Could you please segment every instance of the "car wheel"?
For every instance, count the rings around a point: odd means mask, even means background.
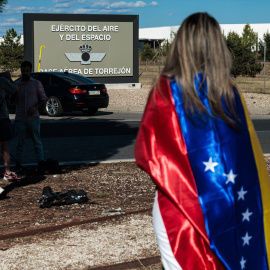
[[[82,110],[83,114],[89,116],[94,115],[98,110],[98,108],[88,108],[88,110]]]
[[[54,117],[59,116],[63,113],[63,109],[60,100],[56,97],[52,96],[47,100],[46,104],[46,108],[45,109],[48,116],[50,116]]]

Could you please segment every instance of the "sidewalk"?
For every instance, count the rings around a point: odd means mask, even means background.
[[[145,106],[108,106],[110,107],[103,109],[99,109],[102,111],[117,111],[138,112],[144,112]],[[248,108],[249,113],[253,119],[253,117],[263,117],[270,118],[270,113],[269,115],[270,108]]]

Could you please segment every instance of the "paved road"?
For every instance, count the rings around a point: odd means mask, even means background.
[[[257,134],[263,150],[264,154],[270,155],[270,116],[266,115],[268,116],[256,116],[252,117],[253,124]]]
[[[83,116],[79,113],[67,114],[63,117],[53,118],[42,116],[41,133],[45,154],[45,158],[54,158],[63,163],[72,162],[84,162],[100,160],[111,160],[134,159],[133,153],[136,136],[140,123],[142,115],[140,112],[117,112],[99,111],[96,116],[90,117]],[[270,153],[270,117],[258,117],[253,117],[253,122],[263,149],[264,153]],[[27,140],[25,155],[25,163],[30,164],[35,162],[35,156],[33,146],[29,138]],[[15,154],[15,144],[13,139],[11,142],[11,152]],[[12,120],[15,115],[11,115]]]
[[[60,118],[51,118],[42,116],[41,135],[44,147],[45,158],[54,158],[61,162],[74,162],[104,160],[112,160],[133,159],[133,153],[136,136],[142,115],[142,113],[128,113],[100,111],[95,116],[91,117],[82,116],[80,113],[68,114]],[[35,163],[35,156],[33,146],[31,140],[27,138],[24,163],[28,164]],[[13,139],[11,142],[11,153],[15,153],[15,143]],[[11,115],[12,120],[15,115]]]

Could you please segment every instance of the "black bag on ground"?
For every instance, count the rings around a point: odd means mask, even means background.
[[[75,190],[71,190],[67,192],[65,198],[65,204],[81,203],[86,201],[88,200],[87,195],[87,193],[85,191],[81,190],[77,192]]]
[[[53,192],[51,188],[52,187],[47,186],[43,188],[42,197],[38,202],[42,203],[39,208],[48,208],[55,205],[61,206],[59,205],[66,205],[76,203],[83,203],[88,201],[87,193],[83,190],[81,190],[77,192],[74,190],[67,191],[63,192]]]
[[[46,207],[51,207],[51,206],[57,198],[57,195],[52,191],[51,187],[47,186],[43,188],[42,197],[39,201],[40,202],[42,202],[42,206],[39,206],[43,208]]]

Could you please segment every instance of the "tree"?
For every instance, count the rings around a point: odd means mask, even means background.
[[[144,45],[144,48],[141,53],[141,60],[144,61],[148,60],[152,60],[155,54],[154,50],[149,43],[148,43]]]
[[[170,52],[174,38],[175,38],[176,34],[175,32],[171,31],[170,35],[170,39],[166,39],[163,41],[161,46],[162,50],[162,55],[166,57],[167,57]]]
[[[249,24],[246,24],[244,27],[242,35],[242,41],[243,45],[248,47],[249,48],[253,51],[258,51],[256,50],[257,48],[258,38],[257,33],[254,32],[252,28],[251,28]]]
[[[7,0],[0,0],[0,13],[4,12],[3,11],[4,6],[7,4]]]
[[[24,58],[24,47],[20,42],[21,36],[18,36],[16,31],[12,28],[6,31],[6,35],[4,36],[4,40],[0,45],[0,65],[4,70],[8,70],[12,72],[20,68],[20,65]]]
[[[231,72],[232,76],[236,77],[240,75],[241,73],[241,65],[240,65],[242,54],[242,44],[240,36],[237,33],[233,32],[229,32],[225,40],[228,48],[230,50],[232,61],[232,68]]]
[[[270,33],[267,31],[263,36],[263,40],[260,40],[259,45],[259,54],[261,59],[264,59],[264,46],[266,43],[266,61],[270,61]]]
[[[232,59],[232,68],[231,72],[232,76],[236,77],[240,75],[245,76],[255,77],[262,69],[264,67],[259,63],[258,63],[256,54],[253,50],[252,47],[254,40],[250,39],[247,35],[245,35],[245,39],[234,32],[230,32],[225,39],[226,41],[227,46],[231,53]]]
[[[162,55],[167,57],[171,49],[171,47],[172,43],[167,39],[165,39],[162,43],[161,47],[162,51]]]

